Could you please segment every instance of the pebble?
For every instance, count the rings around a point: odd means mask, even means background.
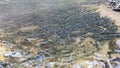
[[[117,53],[120,53],[120,50],[116,50]]]
[[[75,64],[71,67],[74,68],[82,68],[79,64]]]
[[[34,59],[38,61],[43,62],[45,58],[44,54],[40,53],[40,54],[34,57]]]
[[[5,62],[1,62],[0,64],[0,68],[11,68],[10,64],[9,64]]]
[[[30,64],[28,62],[24,62],[19,65],[21,65],[25,67],[28,67]]]
[[[46,67],[49,68],[54,67],[55,63],[56,62],[49,62]]]
[[[4,57],[9,57],[20,58],[25,56],[23,55],[18,51],[15,51],[11,52],[6,52],[4,53]]]

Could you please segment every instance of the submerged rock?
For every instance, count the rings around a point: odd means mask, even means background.
[[[39,65],[35,65],[34,68],[46,68],[41,64],[37,64]]]
[[[0,4],[7,4],[11,1],[9,0],[2,0],[1,2],[0,0]]]
[[[46,59],[45,58],[44,54],[41,53],[39,54],[33,58],[37,61],[42,62]]]
[[[110,67],[113,68],[111,67],[116,68],[120,68],[120,58],[118,57],[114,57],[116,58],[109,59],[108,63],[109,67]]]
[[[28,66],[29,66],[29,63],[28,62],[24,62],[19,65]]]
[[[54,67],[55,63],[56,62],[50,62],[45,66],[48,68]]]
[[[81,68],[83,67],[78,64],[75,64],[71,67],[74,68]]]
[[[0,68],[12,68],[9,63],[3,62],[0,63]]]
[[[39,68],[41,67],[42,68],[42,66],[43,66],[45,61],[45,57],[44,54],[41,53],[33,57],[29,58],[20,64],[21,66],[26,67]]]
[[[32,45],[36,45],[38,43],[43,41],[43,39],[35,38],[25,38],[21,40],[20,43],[21,45],[25,45],[29,46]]]
[[[47,41],[41,41],[37,43],[34,45],[38,47],[44,44],[47,44],[49,42]]]
[[[108,44],[109,46],[110,51],[108,51],[108,54],[110,58],[113,57],[112,54],[119,54],[120,52],[120,38],[116,38],[111,40],[110,40]],[[116,55],[116,57],[117,57],[117,56]]]
[[[44,62],[38,61],[40,60],[29,59],[25,61],[20,64],[20,66],[33,68],[42,68],[44,66]]]
[[[116,38],[118,39],[113,39],[108,43],[109,45],[109,49],[114,51],[119,50],[120,50],[120,39]]]
[[[20,64],[21,66],[28,67],[31,65],[29,62],[24,62]]]
[[[23,55],[22,55],[20,51],[15,51],[11,52],[8,52],[4,53],[4,56],[7,57],[20,58],[25,56]]]

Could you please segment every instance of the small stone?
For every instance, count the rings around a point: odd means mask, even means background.
[[[1,64],[0,67],[0,68],[4,68]]]
[[[117,53],[120,53],[120,50],[116,50]]]
[[[7,52],[3,55],[6,57],[11,57],[18,58],[25,57],[18,51],[15,51],[11,52]]]
[[[55,63],[56,62],[49,62],[46,66],[47,68],[51,68],[54,67]]]
[[[40,44],[38,43],[43,41],[43,39],[35,38],[26,38],[22,39],[20,43],[22,44],[20,45],[28,45],[26,46],[34,45],[38,45]]]
[[[46,68],[41,64],[37,64],[39,65],[34,66],[34,68]]]
[[[71,67],[74,68],[82,68],[79,64],[75,64]]]
[[[115,43],[118,48],[120,48],[120,39],[118,40],[116,40]]]
[[[19,65],[21,65],[25,67],[28,67],[30,64],[28,62],[24,62]]]
[[[37,43],[36,42],[35,46],[38,47],[42,45],[47,43],[47,41],[42,41]]]
[[[118,65],[114,68],[120,68],[120,65]]]
[[[1,62],[0,64],[0,68],[11,68],[10,64],[9,64],[5,62]]]
[[[44,53],[43,55],[42,53],[34,57],[35,60],[43,62],[45,59]]]

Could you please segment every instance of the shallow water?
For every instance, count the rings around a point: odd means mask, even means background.
[[[108,58],[107,52],[109,51],[108,46],[108,42],[112,39],[118,37],[120,37],[119,33],[117,33],[119,30],[116,24],[113,23],[110,18],[105,17],[101,17],[101,15],[100,14],[96,12],[96,3],[98,6],[99,2],[94,1],[88,2],[90,1],[76,0],[71,1],[67,0],[66,1],[62,0],[57,0],[59,1],[53,0],[19,0],[21,1],[15,0],[1,0],[0,3],[0,11],[1,9],[0,16],[0,46],[0,57],[2,57],[0,60],[11,65],[11,67],[17,67],[22,66],[23,68],[27,66],[27,67],[31,68],[38,67],[51,67],[55,68],[62,67],[60,68],[68,67],[66,68],[75,67],[79,67],[83,66],[87,68],[88,67],[94,67],[98,65],[98,67],[103,67],[99,65],[104,65]],[[117,55],[113,55],[113,57],[119,56]],[[4,56],[7,55],[7,57]]]

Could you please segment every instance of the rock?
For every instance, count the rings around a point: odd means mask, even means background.
[[[25,56],[21,54],[20,51],[14,51],[12,52],[7,52],[3,55],[6,57],[10,57],[17,58],[21,58]]]
[[[28,62],[24,62],[20,64],[21,66],[28,67],[30,64]]]
[[[12,68],[9,63],[3,62],[0,63],[0,68]]]
[[[79,64],[83,67],[80,68],[106,68],[106,66],[105,62],[98,61],[93,59],[94,60],[81,60]]]
[[[64,54],[68,54],[72,52],[71,50],[62,50],[61,53]]]
[[[21,66],[25,67],[38,68],[45,68],[41,66],[43,66],[45,61],[45,57],[43,53],[41,53],[39,54],[34,57],[29,58],[20,64]]]
[[[114,50],[118,53],[120,53],[120,50]]]
[[[1,66],[0,64],[0,68],[3,68],[2,64]]]
[[[53,68],[55,64],[55,62],[50,62],[45,66],[48,68]]]
[[[81,45],[82,45],[81,51],[83,51],[86,55],[90,55],[94,53],[96,50],[97,52],[97,46],[94,46],[95,42],[95,40],[89,37],[88,37],[84,39]]]
[[[93,61],[93,67],[98,68],[105,68],[105,63],[103,62]]]
[[[83,67],[78,64],[75,64],[71,67],[74,68],[81,68]]]
[[[41,64],[37,64],[39,65],[35,65],[34,68],[46,68]]]
[[[108,44],[109,44],[109,47],[110,51],[108,51],[108,53],[109,57],[113,57],[112,54],[119,54],[120,52],[120,38],[117,38],[110,40]]]
[[[12,49],[13,45],[14,47],[15,45],[7,41],[0,41],[0,45],[6,48],[7,51],[11,49]]]
[[[110,59],[109,64],[113,65],[111,66],[115,68],[120,68],[120,58],[119,57],[115,57],[115,58]]]
[[[37,43],[34,45],[38,47],[41,46],[43,44],[47,44],[48,41],[42,41]]]
[[[32,68],[44,68],[45,63],[43,63],[45,62],[40,60],[36,60],[33,58],[31,59],[29,59],[21,63],[20,66]]]
[[[120,68],[120,65],[116,65],[116,67],[114,68]]]
[[[94,53],[94,56],[89,57],[92,58],[98,61],[102,61],[102,62],[106,61],[106,55],[105,55],[101,53]]]
[[[120,39],[118,40],[116,40],[115,43],[118,49],[119,48],[120,50]]]
[[[31,41],[36,40],[36,38],[26,38],[23,40],[27,40],[29,42],[33,42]]]
[[[11,1],[9,0],[2,0],[1,2],[0,0],[0,4],[7,4]]]
[[[43,39],[35,38],[25,38],[21,40],[20,44],[23,45],[28,45],[26,46],[35,45],[39,45],[36,43],[38,43],[42,41],[43,41]]]
[[[25,61],[20,64],[21,66],[26,67],[34,68],[34,66],[38,66],[43,64],[38,61],[33,59],[29,59]]]
[[[109,49],[115,51],[116,50],[120,50],[120,39],[111,39],[113,40],[109,41],[108,45],[109,43]]]
[[[46,67],[44,68],[71,68],[73,66],[69,67],[70,65],[70,63],[66,63],[60,62],[62,63],[56,62],[50,62],[44,66]]]
[[[41,53],[39,54],[38,55],[34,57],[34,59],[40,62],[42,62],[46,59],[45,58],[44,54]]]

